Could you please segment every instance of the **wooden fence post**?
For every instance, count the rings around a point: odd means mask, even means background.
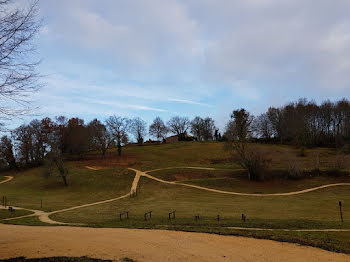
[[[126,215],[126,219],[129,219],[129,211],[125,211],[127,212],[120,213],[120,221],[122,221],[122,216],[125,215]]]
[[[6,209],[7,205],[7,197],[5,196],[3,196],[3,205]]]
[[[151,220],[152,216],[152,211],[148,211],[150,212],[145,212],[144,217],[145,222],[147,219],[147,215],[148,213]]]
[[[171,220],[171,218],[172,220],[171,215],[173,215],[173,219],[175,219],[175,210],[173,211],[168,213],[168,219]]]
[[[342,207],[342,203],[343,202],[339,201],[339,205],[340,213],[341,221],[343,224],[343,220]]]

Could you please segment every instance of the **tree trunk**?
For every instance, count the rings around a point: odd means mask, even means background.
[[[117,147],[118,153],[119,158],[121,156],[122,148],[120,143],[118,143]]]
[[[67,180],[65,175],[63,175],[62,178],[65,186],[68,186]]]

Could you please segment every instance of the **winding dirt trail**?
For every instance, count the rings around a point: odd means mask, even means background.
[[[306,261],[311,262],[350,262],[350,255],[330,252],[316,248],[267,240],[210,234],[182,232],[161,230],[149,230],[113,228],[56,227],[36,227],[0,224],[0,259],[22,256],[30,258],[60,256],[87,256],[96,258],[117,260],[124,257],[128,257],[140,262],[145,261],[160,262],[191,261],[196,262],[227,261],[248,262],[252,261],[273,262],[285,261],[290,262]],[[227,194],[260,196],[262,194],[250,194],[230,192],[209,189],[185,184],[166,181],[154,177],[142,171],[130,168],[136,173],[129,193],[115,198],[77,206],[51,212],[27,209],[34,213],[23,217],[37,216],[42,222],[59,225],[67,225],[69,224],[51,220],[49,216],[53,214],[110,202],[128,197],[137,190],[140,177],[143,176],[162,183],[193,187],[204,190]],[[303,229],[299,230],[287,229],[273,229],[229,227],[240,230],[248,230],[311,231],[333,232],[342,231],[350,232],[350,229]],[[295,192],[275,194],[270,195],[300,194],[331,186],[350,185],[346,183],[338,183]],[[18,217],[5,220],[18,219]],[[19,207],[15,209],[25,209]]]
[[[151,172],[158,171],[164,169],[154,169],[156,170],[147,171],[141,172],[143,171],[139,171],[141,176],[144,176],[162,183],[170,184],[175,185],[180,185],[194,188],[203,190],[217,193],[234,195],[245,196],[257,196],[261,197],[270,196],[288,196],[302,194],[322,189],[330,187],[339,186],[350,186],[350,183],[339,183],[329,184],[311,188],[298,191],[282,193],[271,193],[267,194],[259,193],[246,193],[227,191],[220,190],[209,188],[188,184],[163,180],[150,175],[148,174]],[[213,168],[191,167],[180,167],[183,168],[198,169],[213,170],[217,170]],[[170,168],[163,168],[166,169],[172,169]],[[130,169],[134,171],[136,170],[134,169]]]
[[[137,191],[137,189],[140,177],[143,176],[148,178],[159,182],[168,184],[184,186],[217,193],[233,195],[260,197],[263,196],[288,196],[293,195],[302,194],[329,187],[340,186],[350,186],[350,183],[341,183],[324,185],[316,187],[298,191],[285,193],[261,194],[255,194],[235,192],[225,191],[202,187],[194,185],[187,184],[168,181],[163,180],[150,175],[147,173],[161,170],[174,168],[170,167],[168,168],[164,168],[156,169],[148,171],[142,171],[132,168],[127,169],[134,171],[135,175],[130,191],[125,195],[110,199],[86,204],[63,209],[50,212],[46,212],[39,210],[35,210],[18,207],[13,207],[16,209],[20,209],[27,210],[33,212],[32,214],[16,217],[4,219],[2,220],[12,220],[29,217],[37,216],[41,222],[50,224],[63,225],[84,225],[82,224],[65,223],[52,220],[49,216],[54,214],[73,210],[111,202],[119,200],[128,197],[132,194]],[[309,231],[336,232],[349,232],[349,229],[304,229],[300,230],[296,229],[277,229],[255,228],[233,227],[227,227],[229,228],[243,230],[266,230],[271,231],[275,230],[284,231],[294,231],[299,232],[303,231],[305,232]],[[177,168],[188,168],[192,169],[215,170],[214,168],[196,167],[174,167]]]
[[[0,185],[1,184],[11,181],[14,177],[12,176],[5,176],[3,177],[8,178],[2,181],[0,181]]]
[[[88,166],[85,166],[86,168],[92,170],[96,171],[100,169]]]
[[[183,232],[172,231],[112,228],[53,227],[39,227],[4,225],[0,225],[0,259],[22,256],[30,258],[60,256],[84,256],[115,260],[125,257],[133,259],[139,262],[174,262],[180,261],[203,262],[226,262],[230,261],[241,262],[281,262],[331,262],[350,262],[350,255],[335,253],[316,248],[296,245],[298,244],[284,243],[268,240],[210,234]]]

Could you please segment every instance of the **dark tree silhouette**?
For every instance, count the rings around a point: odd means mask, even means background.
[[[164,139],[167,134],[169,131],[168,129],[161,118],[160,117],[156,117],[153,121],[149,128],[149,134],[152,136],[157,138],[158,140],[163,139]]]
[[[183,134],[186,133],[190,126],[190,122],[188,118],[187,117],[183,117],[175,116],[176,117],[172,117],[167,123],[169,130],[173,133],[177,135]]]
[[[142,119],[137,117],[130,122],[130,131],[134,136],[136,139],[138,144],[141,145],[143,144],[145,136],[147,135],[147,123],[143,120]]]
[[[107,127],[110,132],[116,141],[118,153],[119,156],[121,156],[122,149],[122,145],[127,143],[128,139],[127,132],[129,128],[130,124],[130,120],[129,119],[124,117],[110,116],[106,121]]]

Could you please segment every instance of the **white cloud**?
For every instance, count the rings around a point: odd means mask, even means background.
[[[146,111],[165,112],[167,112],[167,110],[152,107],[143,105],[137,105],[133,104],[123,103],[116,101],[111,101],[92,99],[86,99],[86,98],[82,100],[84,100],[88,102],[90,104],[95,104],[106,105],[119,108],[130,109]]]
[[[184,99],[173,98],[169,98],[168,101],[175,102],[183,103],[188,104],[197,105],[211,107],[211,105],[203,103],[197,102],[192,100]]]
[[[135,66],[151,66],[158,63],[160,58],[169,62],[176,63],[188,56],[194,56],[198,54],[197,31],[196,21],[190,18],[187,13],[186,6],[180,2],[171,0],[131,1],[99,1],[97,5],[96,1],[62,1],[44,4],[45,10],[53,14],[52,21],[55,32],[62,40],[76,48],[83,48],[92,49],[99,52],[111,60],[123,60],[124,65]]]
[[[312,4],[311,1],[269,1],[231,1],[226,6],[222,0],[214,3],[216,9],[212,14],[215,18],[208,19],[215,24],[209,25],[209,31],[219,27],[220,34],[215,37],[205,51],[205,60],[202,74],[208,79],[212,78],[216,81],[226,81],[232,83],[238,80],[245,80],[262,87],[268,85],[288,89],[292,85],[300,85],[303,89],[314,90],[321,88],[327,93],[331,87],[337,86],[339,91],[349,89],[350,85],[349,64],[350,58],[349,39],[350,5],[348,1],[339,1],[336,5],[329,1],[320,1],[316,4]],[[202,17],[201,12],[208,14],[207,10],[198,9],[197,14],[198,18]],[[230,10],[226,12],[223,8]]]
[[[50,29],[49,26],[46,25],[44,26],[40,29],[40,33],[44,35],[49,34],[50,33]]]
[[[306,96],[321,99],[345,96],[350,89],[350,0],[339,0],[336,4],[328,0],[313,1],[309,0],[215,0],[177,0],[123,1],[64,0],[60,1],[41,1],[41,11],[47,18],[47,25],[41,30],[47,50],[43,67],[47,71],[56,73],[53,77],[47,79],[48,85],[41,95],[44,102],[46,97],[76,98],[75,104],[83,103],[83,99],[94,99],[96,108],[92,109],[83,105],[76,107],[80,110],[93,111],[100,105],[97,101],[118,104],[120,109],[160,112],[174,112],[197,105],[206,107],[193,107],[193,114],[216,110],[220,107],[224,110],[242,104],[263,108],[271,104]],[[74,111],[66,99],[60,103]],[[54,106],[57,111],[61,106]]]

